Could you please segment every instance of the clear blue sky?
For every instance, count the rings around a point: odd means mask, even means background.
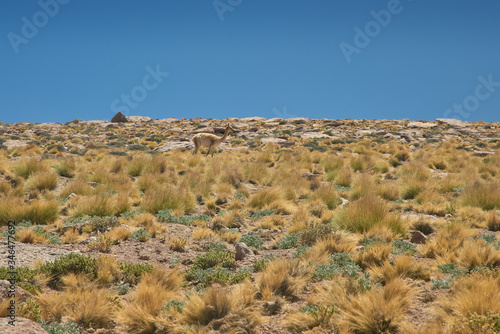
[[[219,0],[215,1],[175,0],[128,1],[124,0],[0,0],[0,122],[65,122],[73,120],[110,119],[119,110],[126,114],[162,118],[200,117],[217,118],[259,116],[268,117],[348,118],[429,120],[444,117],[473,121],[500,121],[500,1],[428,0],[375,1],[329,0]]]

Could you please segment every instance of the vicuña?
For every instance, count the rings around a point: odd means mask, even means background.
[[[193,154],[196,154],[201,146],[208,148],[207,157],[210,153],[213,156],[215,150],[227,137],[230,132],[234,134],[234,129],[228,124],[226,128],[222,137],[219,137],[213,134],[209,133],[199,133],[194,136],[192,140],[194,144],[195,148],[194,149]]]

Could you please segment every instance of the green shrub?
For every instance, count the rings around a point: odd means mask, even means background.
[[[262,241],[260,237],[256,236],[257,235],[246,234],[240,238],[239,242],[243,242],[244,243],[249,247],[257,248],[258,249],[262,246],[264,242]]]
[[[399,254],[403,253],[405,255],[413,255],[417,252],[416,246],[411,243],[405,241],[399,240],[395,240],[392,242],[392,246],[396,249],[393,250],[393,254]]]
[[[151,273],[153,270],[153,265],[148,263],[144,264],[136,264],[123,262],[119,264],[119,268],[123,273],[123,281],[127,283],[133,284],[137,284],[142,276],[147,273]]]
[[[62,325],[56,322],[53,322],[45,321],[40,318],[37,322],[50,334],[79,334],[80,332],[78,325],[74,322],[70,321],[65,325]]]
[[[190,270],[185,278],[195,284],[200,284],[205,287],[214,284],[226,284],[230,281],[231,273],[227,268],[220,267],[216,268],[212,268],[191,270]]]
[[[247,278],[251,278],[252,268],[241,268],[238,272],[233,275],[230,280],[230,284],[237,284],[243,281]]]
[[[449,289],[451,288],[453,283],[453,279],[435,279],[437,280],[432,280],[433,285],[432,288],[433,289]]]
[[[152,236],[146,229],[139,229],[131,234],[130,239],[139,241],[144,242],[148,241]]]
[[[170,300],[162,306],[162,309],[169,310],[170,308],[174,308],[180,313],[181,313],[184,306],[184,302],[172,300]]]
[[[41,272],[51,276],[51,279],[49,283],[52,287],[56,287],[59,283],[62,276],[68,275],[70,273],[87,275],[91,279],[95,279],[97,275],[97,271],[96,258],[76,253],[71,253],[61,257],[53,262],[45,262],[40,268]]]
[[[276,210],[270,209],[266,209],[262,210],[257,210],[253,212],[250,214],[250,218],[254,220],[257,220],[265,216],[274,215],[276,212]]]
[[[297,244],[303,246],[311,246],[315,244],[319,240],[326,238],[332,234],[335,230],[334,224],[328,223],[323,223],[316,226],[309,226],[305,229],[298,232],[298,237]]]
[[[316,265],[316,266],[313,273],[312,278],[319,281],[324,280],[328,280],[332,278],[337,275],[339,270],[339,266],[337,265]]]
[[[309,249],[311,249],[311,247],[307,246],[298,246],[296,251],[292,254],[292,259],[300,258],[300,257],[304,256]]]
[[[172,210],[159,210],[156,216],[159,222],[166,222],[180,224],[188,226],[191,226],[194,222],[195,221],[208,221],[209,217],[206,215],[183,216],[177,217],[172,215]]]
[[[297,247],[298,242],[298,238],[297,234],[293,233],[292,234],[285,236],[281,241],[277,243],[278,248],[283,249],[288,249]]]
[[[234,254],[232,253],[217,251],[211,251],[197,256],[193,262],[192,268],[197,269],[205,269],[212,268],[216,266],[227,268],[234,268],[236,265],[234,258]]]

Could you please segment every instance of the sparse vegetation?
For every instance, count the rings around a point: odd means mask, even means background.
[[[284,327],[299,333],[495,333],[500,331],[499,285],[500,259],[500,217],[500,165],[498,140],[492,140],[497,124],[471,123],[467,126],[482,135],[472,136],[437,122],[433,129],[419,128],[412,141],[396,138],[401,124],[390,121],[359,120],[348,126],[321,120],[275,120],[270,127],[265,119],[238,122],[245,134],[226,141],[231,150],[224,150],[212,158],[194,154],[182,148],[163,152],[154,149],[174,138],[180,142],[194,129],[219,126],[218,120],[180,119],[167,124],[151,120],[147,126],[128,124],[105,128],[83,121],[66,123],[53,134],[41,132],[25,146],[5,147],[7,140],[30,137],[34,123],[2,124],[0,131],[0,224],[4,238],[12,234],[19,249],[26,246],[33,258],[31,266],[18,266],[16,286],[32,294],[28,300],[18,300],[18,315],[37,321],[50,333],[106,332],[121,331],[132,333],[237,333],[278,332]],[[336,138],[302,138],[299,131],[310,127]],[[286,142],[264,142],[273,135],[289,137]],[[8,267],[0,267],[0,280],[10,279]],[[5,316],[9,300],[0,302],[0,315]],[[371,133],[361,136],[351,136],[357,127]],[[6,226],[13,219],[17,223],[11,234]],[[267,134],[252,131],[253,127],[266,129]],[[52,261],[33,261],[39,255]]]

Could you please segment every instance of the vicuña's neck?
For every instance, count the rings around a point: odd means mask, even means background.
[[[219,140],[219,142],[223,142],[227,137],[229,133],[230,130],[228,129],[226,129],[223,135]]]

